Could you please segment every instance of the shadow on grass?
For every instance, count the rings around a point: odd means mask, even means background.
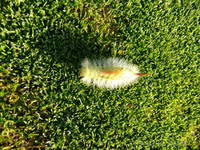
[[[43,28],[42,32],[38,34],[35,45],[32,49],[36,49],[37,53],[36,56],[33,56],[32,67],[30,67],[30,71],[33,75],[33,79],[31,79],[31,83],[35,82],[41,84],[41,90],[46,92],[48,97],[55,96],[55,93],[63,94],[67,97],[72,94],[72,95],[76,95],[77,91],[75,90],[81,90],[85,84],[80,84],[80,70],[82,61],[86,58],[93,58],[108,57],[111,55],[111,51],[109,47],[107,49],[104,44],[100,44],[100,38],[98,34],[91,32],[85,32],[82,28],[77,22],[74,18],[71,18],[64,21],[66,22],[61,25],[57,25],[59,21],[53,25],[47,25],[46,29]],[[85,89],[90,91],[91,86]],[[72,20],[71,23],[68,23],[70,19]],[[63,101],[66,101],[66,98],[63,98]],[[30,87],[32,90],[32,83]],[[61,99],[55,101],[62,101]],[[68,99],[69,102],[72,99]],[[77,100],[73,100],[74,103]],[[55,100],[54,98],[51,99]]]
[[[82,29],[66,28],[67,27],[61,29],[53,28],[49,29],[46,33],[41,36],[39,42],[38,40],[37,44],[42,52],[42,54],[45,58],[45,55],[49,55],[52,57],[52,61],[54,61],[50,63],[60,63],[65,65],[69,67],[73,67],[74,71],[80,68],[81,67],[81,63],[84,58],[91,58],[108,57],[110,54],[109,49],[108,51],[102,50],[102,46],[99,45],[96,37],[92,35],[94,33],[87,33],[81,30]]]

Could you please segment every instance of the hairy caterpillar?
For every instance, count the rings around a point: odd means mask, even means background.
[[[82,63],[81,74],[80,72],[82,79],[81,77],[82,82],[83,82],[89,85],[90,84],[92,84],[98,87],[112,89],[125,86],[137,80],[139,76],[144,76],[149,74],[141,73],[140,73],[137,66],[126,62],[124,59],[112,58],[103,58],[105,59],[91,60],[85,59]]]

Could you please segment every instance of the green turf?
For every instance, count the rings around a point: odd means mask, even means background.
[[[6,149],[116,149],[198,149],[200,145],[199,104],[199,95],[200,87],[199,83],[200,47],[199,42],[200,36],[199,19],[199,0],[159,0],[153,1],[131,0],[127,1],[111,0],[107,1],[101,0],[97,2],[82,0],[76,2],[68,0],[15,0],[11,1],[3,0],[0,3],[0,75],[1,81],[0,102],[0,147]],[[92,58],[107,57],[109,56],[123,58],[132,63],[137,64],[142,72],[149,73],[151,77],[142,77],[138,83],[124,88],[110,91],[87,86],[80,82],[79,71],[81,62],[85,57]]]

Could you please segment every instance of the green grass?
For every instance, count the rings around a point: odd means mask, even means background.
[[[0,146],[4,149],[132,149],[198,149],[200,145],[199,104],[199,93],[200,89],[199,80],[199,55],[200,48],[199,41],[200,37],[199,22],[199,4],[198,0],[175,1],[171,0],[147,1],[138,0],[120,1],[109,0],[109,1],[90,2],[82,0],[76,2],[65,0],[37,0],[33,1],[29,0],[2,0],[1,4],[0,19],[0,58],[1,96],[0,105]],[[151,77],[143,77],[135,84],[122,89],[118,89],[110,91],[93,87],[88,87],[80,82],[79,72],[81,61],[86,57],[93,58],[110,56],[124,58],[128,61],[138,65],[141,71],[151,73]]]

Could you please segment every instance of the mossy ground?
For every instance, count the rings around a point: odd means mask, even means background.
[[[84,0],[77,1],[51,0],[12,0],[14,1],[1,0],[0,25],[1,80],[0,129],[1,134],[0,141],[1,148],[7,149],[91,149],[199,149],[199,135],[200,131],[199,118],[199,93],[200,89],[199,80],[199,54],[200,49],[199,42],[199,0],[181,1],[163,0],[155,1],[129,0],[125,1],[101,0],[97,2]],[[80,82],[79,71],[81,62],[85,57],[96,58],[109,56],[124,58],[130,62],[138,65],[142,72],[150,73],[151,77],[143,77],[135,84],[122,89],[118,89],[110,91],[86,86]]]

